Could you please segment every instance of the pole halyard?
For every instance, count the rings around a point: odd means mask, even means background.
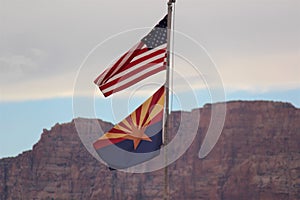
[[[167,6],[168,4],[168,24],[167,29],[168,27],[167,34],[167,45],[166,72],[166,80],[165,85],[166,93],[165,114],[164,136],[164,159],[165,163],[164,174],[164,200],[168,200],[169,198],[169,181],[168,162],[168,158],[167,153],[168,155],[167,146],[169,138],[168,130],[169,128],[169,122],[168,122],[170,110],[169,107],[169,102],[170,88],[169,90],[170,84],[170,71],[171,51],[170,53],[171,45],[171,40],[172,20],[173,4],[177,0],[169,0]]]

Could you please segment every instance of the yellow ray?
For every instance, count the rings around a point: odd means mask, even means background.
[[[99,138],[100,140],[109,139],[115,139],[122,138],[126,137],[127,134],[112,133],[109,132],[105,134]]]
[[[121,122],[123,123],[128,127],[126,128],[132,129],[132,125],[130,125],[130,123],[125,119]]]
[[[136,128],[137,127],[136,118],[136,112],[134,111],[130,116],[133,124]]]
[[[148,124],[153,118],[163,110],[164,106],[164,94],[159,100],[156,105],[154,105],[150,113],[148,118],[147,119],[146,124],[145,122],[144,126]]]
[[[127,128],[127,127],[122,126],[119,124],[118,124],[113,128],[126,132],[131,132],[132,130]],[[130,127],[130,126],[129,125],[129,127]]]
[[[139,128],[143,127],[142,126],[142,124],[146,115],[149,111],[149,107],[152,99],[152,97],[146,101],[143,105],[141,111],[141,115],[140,117]]]

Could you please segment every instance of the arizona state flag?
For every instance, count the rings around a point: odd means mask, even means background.
[[[162,126],[165,96],[165,88],[163,85],[154,95],[147,100],[126,118],[115,126],[96,141],[93,145],[100,157],[108,164],[110,168],[117,169],[124,169],[133,166],[151,159],[159,154],[159,150],[162,144]]]

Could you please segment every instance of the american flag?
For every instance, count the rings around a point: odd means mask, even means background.
[[[107,69],[96,78],[94,82],[97,85],[104,95],[106,97],[112,94],[125,89],[148,77],[161,71],[166,69],[166,59],[167,37],[167,14],[151,31],[148,35],[147,35],[133,47],[120,58],[117,62]]]

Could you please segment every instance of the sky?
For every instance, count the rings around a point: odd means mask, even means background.
[[[158,0],[145,1],[141,0],[113,1],[93,0],[45,0],[41,1],[31,0],[24,1],[10,0],[0,0],[0,157],[16,156],[23,151],[28,150],[38,141],[44,128],[49,129],[57,123],[69,122],[75,117],[97,117],[114,123],[119,121],[140,103],[149,96],[149,91],[158,85],[164,75],[160,74],[149,79],[155,86],[135,87],[133,91],[139,91],[135,94],[127,91],[108,99],[104,99],[93,83],[94,78],[114,60],[128,49],[151,29],[166,13],[166,5],[164,1]],[[175,40],[174,51],[176,55],[175,60],[174,90],[179,97],[174,99],[174,109],[188,110],[211,102],[237,100],[267,100],[289,102],[300,108],[300,1],[296,0],[177,0],[175,14]],[[93,104],[94,110],[87,112],[84,105]],[[194,76],[192,65],[200,71],[200,76]],[[196,96],[197,101],[189,102],[189,95]],[[185,88],[185,84],[191,87],[192,92]],[[124,107],[118,106],[125,102],[129,105]]]

